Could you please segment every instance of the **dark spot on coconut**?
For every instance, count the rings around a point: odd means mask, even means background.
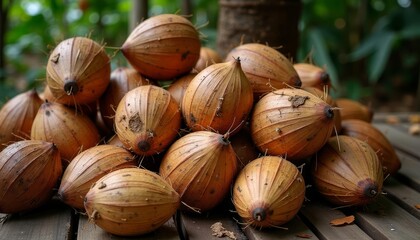
[[[326,72],[322,72],[320,78],[323,84],[327,85],[330,81],[330,78],[328,73]]]
[[[226,135],[221,135],[219,138],[219,143],[223,145],[229,145],[230,143],[230,142],[227,135],[225,136]]]
[[[138,149],[143,152],[145,152],[149,151],[151,147],[150,143],[146,140],[144,140],[140,141],[137,145]]]
[[[125,121],[126,117],[125,115],[122,115],[120,118],[119,122]]]
[[[50,116],[50,111],[48,110],[45,112],[46,116]]]
[[[292,81],[294,84],[294,86],[299,88],[300,86],[301,88],[302,83],[300,78],[297,76],[295,76]]]
[[[195,124],[197,121],[197,120],[193,114],[191,112],[190,117],[190,119],[191,123]]]
[[[52,62],[56,64],[59,62],[60,54],[60,53],[55,54],[57,55],[52,56],[51,61]]]
[[[137,112],[136,114],[130,117],[128,124],[129,129],[133,132],[136,133],[141,131],[143,127],[143,123],[140,118],[140,116]]]
[[[265,220],[267,214],[266,213],[265,209],[261,207],[256,207],[258,208],[253,209],[252,214],[253,219],[256,221],[260,222]]]
[[[324,109],[324,113],[327,118],[332,119],[334,117],[334,113],[330,106],[328,104]]]
[[[102,183],[101,181],[100,186],[98,186],[98,189],[102,189],[106,187],[107,186],[103,181]]]
[[[221,96],[218,100],[218,104],[216,108],[216,116],[218,117],[222,117],[222,107],[224,98],[222,97]]]
[[[304,96],[294,95],[296,96],[291,96],[288,98],[288,102],[289,100],[292,104],[293,109],[294,108],[298,108],[299,106],[304,105],[306,100],[310,98],[308,96]]]
[[[375,181],[371,180],[373,179],[367,178],[369,179],[366,179],[359,181],[357,185],[361,188],[363,192],[363,196],[368,199],[372,199],[377,197],[379,193],[379,188]]]
[[[317,134],[315,134],[310,136],[309,135],[306,139],[307,142],[308,140],[308,142],[312,140],[312,138],[313,140],[316,135]]]
[[[242,190],[238,185],[237,190],[238,192],[242,192]]]
[[[216,192],[215,189],[211,189],[209,193],[212,194],[214,194]]]
[[[181,58],[181,60],[185,60],[188,56],[190,53],[190,52],[188,49],[186,52],[182,53]]]
[[[132,175],[130,174],[126,174],[122,175],[122,177],[128,177]]]
[[[24,183],[24,179],[20,178],[19,178],[17,182],[18,182],[18,185],[24,185],[25,181]]]
[[[64,87],[64,91],[65,91],[67,95],[74,95],[78,93],[79,91],[79,86],[78,86],[76,81],[73,79],[69,79],[71,80],[65,81]]]

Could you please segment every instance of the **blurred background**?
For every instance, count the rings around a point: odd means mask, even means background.
[[[346,97],[360,101],[373,107],[373,111],[420,111],[420,0],[302,0],[300,17],[298,24],[299,34],[297,54],[293,62],[311,62],[327,69],[337,89],[331,94],[336,97]],[[113,56],[112,68],[128,65],[123,57],[112,48],[121,46],[129,34],[133,26],[132,14],[140,14],[131,10],[140,8],[139,3],[147,2],[145,13],[149,16],[165,13],[190,13],[189,18],[204,36],[201,44],[216,49],[219,11],[219,0],[155,0],[143,1],[123,0],[119,1],[109,0],[96,1],[88,0],[2,0],[1,8],[0,41],[0,106],[14,95],[28,89],[42,87],[45,79],[45,68],[49,53],[61,40],[75,36],[87,36],[109,47],[107,51]]]

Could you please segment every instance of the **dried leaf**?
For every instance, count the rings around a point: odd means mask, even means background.
[[[351,216],[348,216],[341,218],[334,219],[330,221],[330,224],[333,226],[339,226],[347,224],[349,224],[353,223],[355,219],[354,215],[349,215]]]
[[[416,204],[415,207],[416,209],[420,209],[420,204]]]
[[[233,240],[236,240],[236,237],[234,233],[230,231],[227,230],[223,227],[221,222],[216,222],[210,227],[213,232],[213,234],[211,235],[218,237],[218,238],[222,238],[227,237]]]
[[[419,135],[420,133],[420,124],[412,124],[409,128],[409,133],[412,135]]]
[[[420,123],[420,114],[412,114],[408,116],[409,122],[413,124],[416,123]]]
[[[400,123],[400,119],[396,116],[394,115],[390,115],[386,117],[386,122],[390,124],[396,124]]]
[[[296,234],[296,237],[308,239],[312,237],[312,235],[307,233],[298,233],[300,234]]]

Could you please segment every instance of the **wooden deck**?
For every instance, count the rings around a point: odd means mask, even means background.
[[[262,240],[267,239],[355,239],[359,240],[368,239],[387,239],[420,240],[420,234],[420,162],[420,136],[409,134],[409,113],[396,115],[401,122],[390,124],[387,120],[387,115],[379,114],[375,115],[374,125],[382,131],[394,145],[402,163],[402,167],[396,176],[387,178],[384,184],[384,193],[375,203],[360,209],[337,209],[315,196],[307,196],[309,201],[305,201],[304,205],[298,215],[290,222],[282,226],[288,229],[271,229],[259,230],[239,224],[240,220],[227,208],[220,208],[200,216],[182,213],[182,220],[189,238],[203,240],[220,238],[212,235],[211,225],[219,221],[226,230],[234,233],[236,239]],[[0,224],[0,240],[48,240],[67,239],[90,240],[99,239],[103,240],[112,239],[180,239],[176,226],[172,219],[153,233],[138,237],[124,238],[110,235],[92,223],[83,215],[75,213],[72,209],[56,200],[52,200],[48,205],[34,211],[10,216]],[[330,225],[330,220],[354,214],[355,218],[354,223],[348,225],[336,227]],[[233,210],[228,199],[225,203]],[[6,216],[0,214],[0,218]],[[221,239],[229,239],[227,236]]]

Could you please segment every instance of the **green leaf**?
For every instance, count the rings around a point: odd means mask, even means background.
[[[349,81],[346,81],[344,85],[345,85],[346,92],[345,95],[346,97],[355,100],[359,100],[362,96],[362,86],[360,82],[354,79],[353,79]]]
[[[420,29],[419,25],[411,25],[404,27],[399,33],[399,37],[401,37],[403,39],[411,39],[420,38]]]
[[[7,85],[9,84],[0,83],[0,108],[9,100],[14,96],[17,94],[17,90],[13,87],[15,86]]]
[[[360,60],[361,59],[367,56],[375,51],[377,47],[379,41],[383,39],[387,32],[383,31],[377,31],[379,32],[374,32],[371,34],[365,39],[362,42],[353,52],[348,55],[348,59],[352,61]]]
[[[314,59],[317,65],[324,67],[325,67],[330,76],[331,80],[333,86],[338,90],[339,85],[338,81],[338,77],[337,70],[329,54],[325,41],[321,32],[319,29],[313,28],[315,29],[310,30],[309,36],[310,40],[309,44],[313,45],[312,46]]]
[[[382,38],[377,42],[376,49],[369,62],[368,68],[369,80],[370,83],[373,84],[377,82],[379,78],[382,74],[385,68],[389,58],[393,45],[395,38],[396,40],[396,36],[395,32],[386,32]]]

